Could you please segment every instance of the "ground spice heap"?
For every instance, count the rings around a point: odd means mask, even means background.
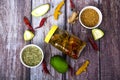
[[[99,20],[99,16],[97,12],[93,9],[87,9],[83,11],[80,18],[81,18],[82,23],[86,26],[89,27],[93,27],[97,25]]]

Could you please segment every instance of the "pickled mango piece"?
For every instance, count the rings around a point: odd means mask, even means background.
[[[59,15],[62,14],[60,11],[65,2],[64,1],[64,0],[60,2],[55,9],[54,14],[54,19],[57,20],[58,20]]]

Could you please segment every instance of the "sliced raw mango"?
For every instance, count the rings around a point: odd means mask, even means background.
[[[104,32],[100,29],[93,29],[92,32],[92,34],[94,38],[94,40],[97,40],[103,37],[104,36]]]
[[[45,4],[41,5],[33,10],[31,13],[33,16],[37,17],[42,16],[46,14],[50,8],[50,4]]]
[[[24,40],[27,41],[32,40],[33,36],[34,38],[34,33],[30,32],[32,31],[26,30],[24,33]]]

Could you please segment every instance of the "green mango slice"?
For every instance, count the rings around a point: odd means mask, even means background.
[[[31,13],[33,16],[38,17],[42,16],[46,14],[50,8],[50,4],[45,4],[41,5],[33,10]]]
[[[24,33],[24,40],[27,41],[32,40],[34,36],[34,33],[30,32],[32,31],[26,30]]]
[[[92,30],[92,34],[94,38],[94,40],[97,40],[103,37],[104,36],[104,32],[100,29],[96,29],[98,28]]]

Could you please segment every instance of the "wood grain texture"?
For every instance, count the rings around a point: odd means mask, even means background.
[[[96,51],[95,52],[89,43],[87,39],[87,36],[90,36],[91,32],[92,31],[85,28],[82,26],[81,25],[79,21],[78,21],[74,24],[67,24],[68,28],[67,26],[67,30],[81,39],[81,40],[86,41],[87,45],[86,47],[81,54],[81,55],[78,60],[74,60],[68,57],[67,59],[70,64],[74,69],[74,72],[78,71],[77,70],[82,64],[85,60],[89,60],[90,62],[89,67],[88,65],[87,71],[82,73],[81,75],[70,77],[70,73],[71,72],[67,73],[66,78],[68,80],[98,80],[99,71],[98,70],[98,66],[99,66],[98,62],[99,58]],[[82,8],[86,6],[93,5],[91,6],[96,6],[97,8],[98,4],[98,0],[73,0],[75,4],[78,4],[74,6],[76,6],[76,10],[79,11],[81,11]],[[72,13],[72,12],[70,8],[70,2],[71,1],[67,0],[67,19]]]
[[[55,8],[62,0],[0,0],[0,80],[120,80],[120,75],[119,77],[120,71],[120,34],[119,36],[120,28],[120,15],[120,0],[73,0],[76,6],[76,10],[80,11],[83,7],[90,5],[96,6],[97,7],[102,11],[103,15],[103,19],[102,24],[98,27],[101,29],[105,32],[105,36],[99,41],[96,41],[100,49],[100,63],[98,62],[99,60],[99,56],[97,52],[93,50],[86,37],[91,35],[91,30],[86,29],[82,27],[78,20],[75,24],[69,24],[67,23],[67,19],[72,13],[69,0],[65,0],[65,5],[61,8],[62,13],[60,16],[58,21],[54,20],[53,16],[49,17],[47,21],[43,27],[39,29],[37,29],[35,35],[36,35],[33,40],[29,42],[25,42],[23,39],[23,33],[26,28],[24,23],[23,22],[23,17],[26,16],[30,19],[34,28],[38,26],[41,19],[46,16],[53,15]],[[81,54],[80,58],[78,60],[74,60],[71,58],[67,56],[65,58],[69,64],[73,67],[75,71],[78,69],[85,60],[89,60],[90,64],[87,70],[87,72],[84,72],[80,75],[71,77],[70,72],[69,70],[66,74],[61,74],[57,72],[51,67],[50,62],[50,57],[51,57],[58,54],[62,56],[62,52],[53,47],[49,44],[45,43],[44,40],[45,37],[48,32],[53,24],[57,24],[60,28],[68,31],[74,35],[87,42],[87,46],[86,47]],[[19,58],[19,53],[22,48],[27,44],[31,44],[31,43],[35,44],[41,47],[43,50],[47,64],[47,66],[52,76],[44,74],[42,71],[42,67],[41,65],[38,67],[33,69],[29,69],[23,66],[20,61]],[[37,18],[30,15],[31,14],[31,10],[40,5],[46,3],[50,3],[51,7],[49,13],[48,12],[45,16],[39,17]],[[98,71],[98,68],[100,68],[100,71]]]
[[[101,80],[120,80],[120,61],[119,63],[120,59],[120,34],[119,36],[120,30],[120,0],[104,0],[106,1],[100,0],[100,8],[102,9],[103,15],[103,22],[101,26],[101,29],[103,29],[105,33],[105,34],[104,38],[100,40],[100,47],[101,53],[100,51],[101,57]]]
[[[25,26],[23,24],[23,16],[25,15],[27,16],[29,14],[31,5],[30,2],[30,0],[0,0],[0,80],[28,80],[29,78],[29,69],[25,68],[20,62],[19,57],[19,53],[21,49],[25,44],[25,42],[23,40],[23,32],[25,28],[24,28]]]
[[[51,67],[50,62],[50,58],[55,55],[60,54],[58,55],[62,55],[62,53],[58,50],[56,49],[52,46],[51,45],[44,42],[44,39],[47,34],[51,28],[51,26],[55,24],[56,25],[57,25],[61,28],[63,29],[65,23],[64,22],[64,7],[65,9],[64,5],[61,10],[62,14],[60,16],[58,20],[54,20],[53,16],[49,17],[43,27],[36,30],[36,35],[33,40],[32,43],[36,44],[42,48],[44,53],[46,62],[47,62],[47,66],[52,76],[55,76],[53,77],[52,77],[48,75],[44,74],[44,72],[42,72],[42,66],[37,67],[39,68],[31,69],[31,80],[62,80],[62,74],[61,74],[57,72]],[[43,17],[46,17],[54,14],[54,11],[57,6],[62,0],[33,0],[32,2],[33,6],[32,4],[32,9],[33,9],[38,6],[42,4],[49,3],[50,3],[50,11],[48,12],[49,13],[41,17],[35,18],[37,17],[32,17],[32,22],[34,27],[36,27],[40,24],[39,23]]]

